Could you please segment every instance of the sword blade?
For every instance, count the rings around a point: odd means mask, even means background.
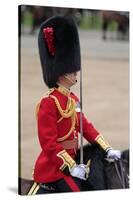
[[[82,68],[81,66],[80,73],[80,164],[83,164],[83,126],[82,111]]]

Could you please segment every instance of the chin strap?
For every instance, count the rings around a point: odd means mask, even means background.
[[[73,84],[75,84],[77,81],[78,80],[74,81],[66,75],[64,77],[68,80]]]

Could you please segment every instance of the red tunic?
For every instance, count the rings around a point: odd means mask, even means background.
[[[57,89],[54,89],[50,94],[42,99],[39,105],[39,108],[37,116],[38,131],[38,135],[42,151],[37,159],[35,164],[34,175],[34,181],[41,183],[46,183],[55,181],[60,179],[66,176],[62,170],[65,165],[68,164],[69,160],[71,161],[69,166],[73,165],[76,154],[75,148],[68,149],[64,149],[61,141],[59,141],[59,138],[62,138],[63,141],[68,141],[72,140],[76,137],[78,137],[78,133],[80,129],[79,124],[80,126],[80,112],[77,112],[77,120],[74,129],[69,135],[67,135],[70,130],[72,123],[71,117],[61,119],[61,115],[54,100],[53,96],[57,98],[59,102],[62,109],[65,110],[68,102],[68,96],[75,100],[77,106],[79,103],[78,98],[72,93],[65,95]],[[83,113],[83,135],[89,142],[93,143],[99,134],[97,130],[93,127],[92,123],[88,122]]]

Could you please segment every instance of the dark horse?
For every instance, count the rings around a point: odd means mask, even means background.
[[[85,181],[83,181],[84,191],[96,190],[113,189],[129,188],[129,150],[126,150],[122,152],[121,160],[115,161],[110,161],[106,159],[106,157],[105,153],[99,146],[95,145],[89,146],[91,145],[88,145],[84,146],[84,161],[85,165],[90,159],[90,171],[88,179]],[[33,182],[34,181],[25,179],[19,178],[19,194],[24,195],[26,195],[30,189],[33,184]],[[56,191],[52,188],[48,188],[48,186],[44,187],[44,194],[47,193],[58,193],[58,191]],[[76,162],[79,163],[80,157],[80,152],[78,151]]]
[[[102,18],[102,23],[103,39],[106,40],[107,38],[107,32],[109,25],[113,22],[115,22],[117,25],[117,39],[122,40],[126,39],[127,37],[128,39],[129,23],[129,16],[127,12],[110,11],[103,11],[101,12]]]

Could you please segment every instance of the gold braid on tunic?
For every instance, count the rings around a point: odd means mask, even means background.
[[[76,116],[77,118],[76,111],[75,112],[76,105],[75,100],[70,97],[68,97],[68,100],[67,105],[65,110],[62,109],[58,100],[55,96],[51,95],[49,95],[50,97],[54,99],[55,104],[61,116],[61,118],[58,122],[62,119],[65,118],[71,118],[71,123],[72,121],[71,127],[67,134],[66,135],[62,137],[57,139],[58,143],[59,142],[63,141],[68,138],[73,131],[74,131],[76,122]]]

